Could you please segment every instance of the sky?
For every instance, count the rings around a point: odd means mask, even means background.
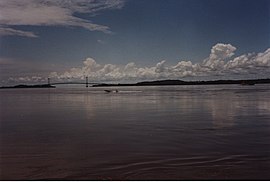
[[[75,0],[0,0],[0,73],[1,85],[20,83],[38,83],[45,82],[49,76],[53,81],[82,80],[88,75],[90,81],[115,82],[133,82],[146,80],[169,79],[196,80],[269,78],[270,68],[270,0],[264,0]]]

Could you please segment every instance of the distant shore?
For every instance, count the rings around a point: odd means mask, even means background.
[[[116,87],[129,86],[160,86],[179,85],[212,85],[231,84],[249,85],[262,84],[270,84],[270,79],[251,79],[249,80],[224,80],[204,81],[192,81],[172,80],[164,80],[148,81],[133,83],[128,83],[122,84],[124,83],[113,84],[101,83],[92,85],[92,87],[111,87],[118,86]],[[49,84],[28,85],[19,84],[21,85],[10,86],[6,86],[0,87],[0,89],[11,89],[30,88],[57,88],[53,85]],[[70,84],[68,83],[62,83],[65,84]],[[81,84],[85,84],[83,83],[78,83]]]
[[[56,87],[49,84],[34,85],[24,85],[20,84],[22,85],[10,86],[4,87],[0,87],[0,89],[13,89],[28,88],[54,88]]]
[[[205,81],[191,81],[173,80],[164,80],[150,81],[140,82],[132,84],[120,84],[122,83],[114,84],[108,84],[102,83],[104,84],[97,84],[92,86],[95,87],[102,87],[121,86],[151,86],[176,85],[211,85],[230,84],[236,84],[247,85],[264,84],[268,84],[270,83],[270,79],[254,79],[250,80],[223,80]]]

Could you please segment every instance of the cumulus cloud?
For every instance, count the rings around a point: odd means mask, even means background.
[[[20,83],[25,82],[38,82],[42,81],[46,83],[47,77],[48,75],[53,82],[84,80],[87,75],[90,81],[95,82],[134,82],[146,80],[169,79],[181,79],[185,78],[189,79],[198,80],[202,78],[228,79],[241,78],[245,79],[250,78],[269,77],[270,73],[270,48],[263,52],[259,53],[249,53],[238,56],[235,56],[236,48],[229,44],[223,44],[219,43],[212,47],[209,56],[205,59],[198,63],[193,63],[190,61],[180,61],[174,65],[170,65],[164,60],[161,61],[152,66],[144,67],[139,66],[132,62],[125,65],[107,64],[100,64],[92,58],[88,58],[83,61],[81,67],[77,67],[71,68],[65,71],[53,72],[46,76],[34,73],[23,76],[18,75],[18,76],[10,78],[8,81],[13,83],[18,82]],[[0,72],[4,73],[5,65],[10,62],[0,60],[0,65],[2,62],[2,67],[0,67]]]
[[[244,75],[256,73],[263,73],[267,74],[270,73],[270,48],[264,52],[256,54],[250,53],[238,56],[233,58],[236,48],[229,44],[223,44],[219,43],[212,47],[210,54],[207,58],[200,63],[193,63],[190,61],[180,61],[175,65],[167,66],[165,60],[159,62],[155,65],[151,67],[139,67],[133,62],[123,65],[118,65],[110,64],[100,65],[93,58],[88,58],[83,62],[83,66],[79,68],[73,68],[63,73],[59,73],[55,72],[50,74],[51,77],[57,80],[66,79],[84,79],[87,75],[91,81],[107,81],[142,80],[165,79],[178,79],[186,77],[213,76],[240,75]]]
[[[33,32],[26,32],[19,30],[10,28],[9,26],[29,25],[34,26],[66,26],[81,27],[87,29],[91,31],[100,31],[105,33],[109,33],[111,32],[108,26],[104,25],[95,24],[89,20],[81,18],[74,15],[77,13],[87,13],[93,16],[104,10],[115,9],[121,8],[124,4],[124,0],[22,0],[0,0],[0,24],[1,28],[0,35],[15,35],[31,37],[37,37]]]
[[[226,58],[227,59],[233,56],[236,49],[235,47],[230,44],[223,44],[219,43],[212,47],[210,55],[205,61],[204,59],[203,65],[206,69],[207,68],[212,71],[219,70],[221,70],[224,66]]]

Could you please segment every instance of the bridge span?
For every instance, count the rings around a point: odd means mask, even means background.
[[[56,83],[51,83],[49,84],[53,86],[60,85],[85,85],[87,87],[91,85],[94,85],[99,84],[101,83],[93,82],[86,83],[82,82],[54,82]]]
[[[90,85],[103,84],[99,82],[88,82],[88,77],[86,77],[86,81],[84,82],[78,82],[74,81],[68,82],[55,82],[51,83],[50,78],[48,78],[48,85],[54,85],[52,86],[59,85],[73,85],[71,84],[78,85],[85,85],[87,87]]]

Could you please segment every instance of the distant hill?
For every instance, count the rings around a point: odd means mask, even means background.
[[[173,80],[164,80],[150,81],[140,82],[132,84],[103,84],[98,84],[92,86],[94,87],[99,87],[118,86],[153,86],[172,85],[210,85],[229,84],[236,84],[247,85],[264,84],[268,84],[270,83],[270,79],[251,79],[249,80],[223,80],[205,81],[191,81]]]
[[[172,80],[164,80],[148,81],[144,81],[144,82],[121,84],[122,83],[114,84],[104,84],[106,83],[92,85],[94,86],[91,87],[102,87],[121,86],[155,86],[174,85],[211,85],[230,84],[236,84],[247,85],[264,84],[268,84],[270,83],[270,79],[252,79],[248,80],[224,80],[204,81],[192,81]],[[0,89],[10,89],[29,88],[55,88],[55,86],[49,84],[33,85],[20,85],[4,87],[0,87]],[[83,84],[81,83],[73,83],[76,84]],[[60,84],[66,84],[64,83],[57,83]]]
[[[23,88],[54,88],[56,87],[49,84],[35,85],[21,85],[23,84],[19,85],[6,87],[0,87],[0,89],[15,89],[18,88],[16,89]]]
[[[186,83],[185,81],[179,80],[159,80],[155,81],[151,81],[139,82],[135,85],[141,86],[148,85],[146,86],[153,85],[181,85]]]

